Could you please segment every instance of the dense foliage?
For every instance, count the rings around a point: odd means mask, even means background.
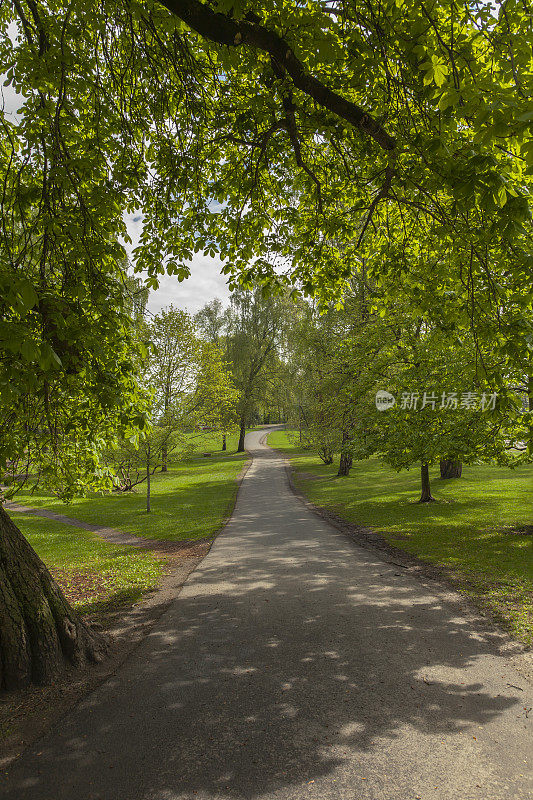
[[[124,211],[142,208],[144,229],[135,257],[136,268],[147,270],[151,286],[165,269],[181,279],[188,274],[187,260],[198,250],[221,254],[233,279],[284,282],[327,299],[335,296],[361,262],[387,300],[399,284],[422,315],[441,315],[452,326],[468,324],[529,375],[531,371],[532,323],[530,188],[533,165],[531,16],[518,0],[499,5],[466,0],[306,3],[206,4],[191,0],[98,3],[19,0],[0,9],[0,55],[8,84],[20,97],[18,116],[2,115],[1,279],[3,286],[2,358],[5,407],[3,458],[20,454],[25,437],[12,428],[12,420],[31,415],[34,430],[60,430],[49,416],[50,393],[89,442],[96,442],[111,412],[122,426],[139,420],[120,287]],[[24,409],[30,396],[37,409]],[[502,382],[501,368],[490,379]]]
[[[476,381],[505,388],[511,377],[525,385],[533,405],[532,269],[530,191],[533,162],[533,105],[532,18],[527,2],[509,0],[495,6],[490,0],[370,0],[269,1],[250,6],[240,0],[14,0],[0,5],[0,61],[11,96],[18,96],[18,114],[4,108],[0,120],[0,468],[35,470],[67,497],[106,476],[98,455],[116,434],[134,437],[143,424],[148,399],[137,378],[145,355],[135,337],[124,266],[125,212],[142,212],[144,230],[132,260],[152,288],[165,271],[185,279],[193,253],[220,254],[233,283],[249,288],[256,281],[317,297],[322,305],[338,302],[354,273],[371,282],[374,313],[393,306],[399,293],[415,319],[455,336],[468,328],[478,355],[491,346],[495,356],[490,362],[476,359]],[[101,657],[98,639],[76,619],[42,564],[1,509],[0,566],[3,586],[0,685],[52,679],[65,660],[78,664]],[[502,406],[513,409],[513,391],[502,388]]]
[[[223,351],[217,344],[200,339],[195,323],[189,314],[171,305],[147,321],[139,321],[138,336],[146,339],[148,355],[139,363],[139,380],[149,397],[148,427],[141,438],[122,438],[105,453],[105,460],[115,475],[115,489],[127,491],[146,480],[157,470],[167,471],[169,458],[178,450],[181,456],[195,447],[195,438],[203,430],[217,431],[224,435],[235,425],[237,404],[239,395],[233,383]]]

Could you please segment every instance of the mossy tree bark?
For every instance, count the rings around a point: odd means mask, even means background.
[[[48,570],[1,505],[0,507],[0,687],[9,690],[24,687],[31,683],[42,684],[50,683],[69,665],[80,666],[101,661],[106,648],[103,638],[89,630],[67,602]]]
[[[527,384],[528,404],[527,402],[528,409],[531,415],[530,419],[529,428],[529,446],[532,453],[533,453],[533,375],[530,375],[527,380]],[[530,525],[526,525],[525,531],[530,535],[533,535],[533,521]]]

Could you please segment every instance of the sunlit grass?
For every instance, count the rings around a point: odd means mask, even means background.
[[[12,518],[37,553],[51,571],[69,600],[80,612],[84,613],[134,602],[147,591],[156,587],[166,566],[166,560],[149,553],[105,542],[95,534],[66,524],[24,513],[11,512]]]
[[[237,489],[236,479],[243,466],[246,454],[236,454],[236,435],[228,436],[228,451],[220,452],[221,438],[206,433],[195,439],[196,452],[185,459],[171,462],[167,473],[156,472],[151,479],[151,513],[146,513],[146,483],[137,486],[133,492],[98,495],[75,499],[67,505],[49,494],[21,492],[14,498],[17,502],[38,508],[49,508],[61,513],[89,523],[113,527],[125,532],[151,539],[177,540],[206,538],[214,535],[232,509]],[[212,454],[206,457],[203,452]]]
[[[232,509],[237,489],[236,479],[247,456],[236,453],[237,435],[228,436],[227,452],[221,452],[221,437],[206,432],[195,436],[191,450],[183,460],[176,459],[170,463],[168,473],[156,473],[152,478],[152,513],[146,513],[146,483],[139,486],[135,492],[100,495],[76,499],[67,505],[49,494],[24,492],[16,496],[16,501],[37,508],[48,508],[81,521],[109,527],[151,539],[174,540],[209,538],[217,532]],[[156,587],[168,565],[166,557],[137,549],[108,543],[95,534],[67,524],[25,513],[11,512],[14,520],[28,540],[51,571],[69,600],[82,613],[113,609],[136,601],[147,591]]]

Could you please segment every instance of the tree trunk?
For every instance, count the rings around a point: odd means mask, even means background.
[[[164,414],[163,418],[166,425],[168,422],[168,410],[170,405],[171,395],[171,383],[169,378],[165,387],[164,402]],[[161,450],[161,455],[162,461],[161,472],[168,473],[168,442],[164,440]]]
[[[223,434],[222,439],[222,451],[226,451],[227,449],[227,438],[226,434]]]
[[[237,452],[245,452],[245,445],[246,425],[246,421],[245,417],[242,417],[240,425],[240,432],[238,445]]]
[[[88,662],[95,663],[102,660],[106,647],[104,639],[90,630],[79,618],[64,597],[46,567],[4,509],[0,505],[0,687],[9,690],[20,688],[32,683],[41,684],[50,684],[67,665],[81,666]]]
[[[528,409],[531,414],[529,426],[529,447],[532,454],[533,452],[533,375],[529,375],[527,384],[528,392]]]
[[[329,465],[333,463],[333,455],[329,446],[324,444],[324,445],[319,446],[318,450],[318,454],[321,459],[325,465]]]
[[[352,456],[348,454],[343,452],[340,457],[340,462],[338,471],[337,476],[348,476],[352,465]]]
[[[461,477],[462,471],[462,462],[458,460],[450,459],[441,459],[440,462],[440,477],[443,479],[453,478],[457,478]]]
[[[147,480],[146,510],[149,514],[151,511],[151,484],[150,461],[150,447],[147,452],[146,470]]]
[[[347,451],[350,444],[350,438],[347,432],[343,430],[339,468],[338,471],[337,476],[348,476],[352,466],[353,458]]]
[[[431,502],[435,500],[431,495],[429,473],[429,468],[427,463],[421,463],[421,483],[422,491],[419,503]]]
[[[527,380],[528,400],[528,409],[531,415],[529,425],[529,439],[528,446],[531,454],[533,454],[533,375],[529,375]],[[531,535],[533,534],[533,523],[525,525],[525,530],[526,534]]]

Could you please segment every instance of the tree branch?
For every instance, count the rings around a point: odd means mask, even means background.
[[[286,72],[290,77],[294,86],[315,100],[317,104],[345,120],[376,141],[384,150],[391,151],[395,148],[395,141],[374,118],[359,106],[344,98],[326,86],[319,79],[309,75],[284,38],[254,21],[247,20],[236,20],[216,12],[197,0],[159,0],[167,9],[204,38],[217,43],[232,47],[247,44],[270,55]]]
[[[323,213],[320,181],[310,167],[306,165],[302,157],[295,112],[296,107],[293,101],[292,91],[287,91],[282,88],[281,93],[282,102],[285,114],[287,130],[294,152],[297,165],[306,172],[315,184],[317,188],[317,201],[319,213]],[[271,59],[273,69],[278,78],[283,79],[285,73],[283,68],[273,59]]]
[[[358,239],[356,247],[359,247],[363,239],[366,230],[380,201],[388,195],[394,174],[394,170],[389,166],[385,170],[385,179],[381,188],[372,202],[369,208],[368,214]]]

